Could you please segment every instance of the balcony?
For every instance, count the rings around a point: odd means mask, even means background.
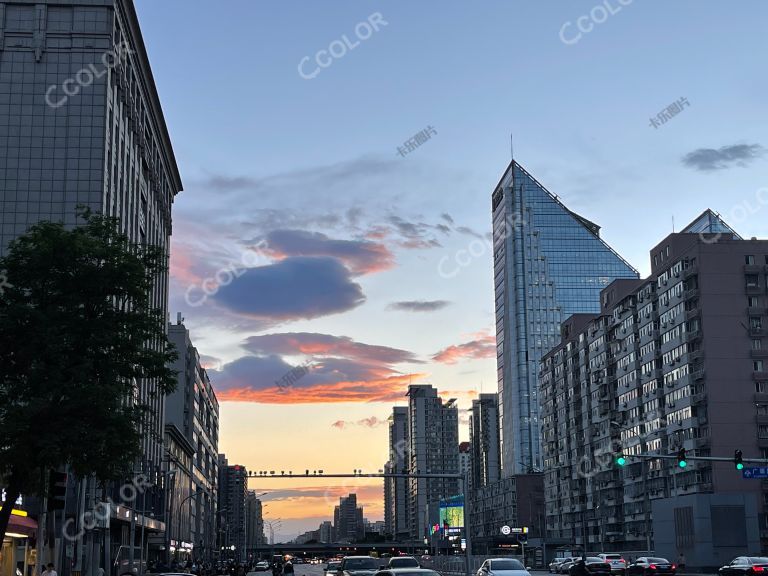
[[[764,371],[756,371],[752,373],[752,379],[756,381],[764,381],[768,380],[768,372]]]
[[[750,283],[751,284],[746,284],[745,290],[747,295],[758,295],[763,293],[763,291],[762,287],[758,284],[754,284]]]
[[[748,316],[760,316],[764,314],[765,314],[765,309],[761,307],[755,307],[751,306],[747,308],[747,312]]]
[[[750,352],[750,357],[753,358],[764,358],[768,357],[768,349],[751,349]]]
[[[693,288],[689,289],[684,292],[684,296],[685,300],[687,300],[695,298],[699,296],[699,292],[698,288]]]

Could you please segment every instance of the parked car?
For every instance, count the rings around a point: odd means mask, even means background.
[[[603,561],[611,565],[611,573],[616,574],[625,574],[626,566],[626,562],[624,558],[620,554],[612,553],[605,553],[597,555]]]
[[[626,576],[652,576],[658,574],[663,574],[672,575],[676,574],[677,566],[664,558],[658,557],[640,557],[626,566]]]
[[[585,561],[585,565],[589,572],[594,574],[609,575],[611,574],[611,566],[606,561],[599,557],[587,557]],[[572,564],[569,570],[569,574],[572,576],[576,576],[580,574],[579,569],[579,563],[582,562],[582,557]]]
[[[768,558],[764,557],[737,557],[729,564],[720,568],[717,572],[722,576],[740,576],[747,575],[751,576],[757,573],[762,573],[768,570]]]
[[[484,561],[480,568],[477,572],[477,576],[531,576],[526,568],[519,560],[511,558],[492,558]]]
[[[567,560],[567,558],[563,557],[557,557],[559,558],[554,558],[552,562],[550,562],[549,567],[549,572],[552,573],[557,573],[558,571],[559,565]]]
[[[335,574],[339,569],[341,564],[341,560],[330,560],[323,568],[324,574],[328,575],[329,574]]]
[[[409,556],[398,556],[390,558],[386,566],[387,569],[408,568],[420,568],[420,564],[416,558]]]
[[[259,561],[254,567],[254,571],[257,572],[263,571],[267,571],[270,569],[269,562],[265,560],[261,561]]]
[[[440,574],[434,570],[418,568],[384,568],[376,573],[375,576],[440,576]]]

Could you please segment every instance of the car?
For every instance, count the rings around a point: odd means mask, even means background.
[[[430,569],[416,568],[384,568],[376,573],[375,576],[441,576],[438,572]]]
[[[484,561],[477,572],[477,576],[531,576],[526,568],[519,560],[511,558],[492,558]]]
[[[591,574],[597,574],[610,575],[612,570],[611,565],[601,558],[599,557],[586,557],[585,561],[585,565]],[[576,576],[581,573],[579,569],[579,563],[583,560],[580,558],[572,564],[569,570],[569,574],[572,576]]]
[[[333,573],[337,572],[341,564],[341,560],[330,560],[323,568],[324,574]]]
[[[768,570],[768,558],[764,557],[746,557],[742,556],[736,558],[729,564],[720,568],[717,572],[722,576],[740,576],[747,575],[751,576],[757,573],[761,573]]]
[[[626,569],[626,562],[620,554],[612,553],[603,553],[597,555],[601,560],[611,565],[611,573],[616,574],[624,574]]]
[[[408,568],[421,568],[419,561],[415,558],[411,556],[397,556],[389,559],[389,560],[386,566],[387,569]]]
[[[291,562],[295,565],[301,564],[305,564],[305,562],[303,558],[297,557],[293,557],[291,560]]]
[[[348,556],[342,559],[341,564],[337,572],[342,576],[371,576],[380,570],[380,560],[371,556]]]
[[[564,557],[557,557],[552,560],[549,565],[549,572],[552,573],[557,573],[559,565],[568,559]]]
[[[259,561],[254,567],[253,571],[256,572],[268,571],[270,568],[269,562],[267,561]]]
[[[571,566],[576,562],[582,558],[580,557],[569,557],[563,562],[558,566],[557,572],[560,574],[568,574]]]
[[[676,574],[677,568],[675,564],[664,558],[658,557],[638,557],[636,560],[627,565],[626,572],[626,576],[652,576],[658,574],[665,574],[672,575]]]

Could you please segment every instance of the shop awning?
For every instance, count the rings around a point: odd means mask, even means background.
[[[33,518],[11,514],[5,536],[15,538],[24,538],[34,536],[38,527],[37,523]]]

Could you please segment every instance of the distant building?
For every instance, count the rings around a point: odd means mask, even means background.
[[[172,559],[185,561],[190,558],[193,551],[192,505],[193,495],[193,468],[194,448],[181,431],[174,424],[170,423],[165,425],[165,434],[164,443],[169,474],[169,511],[168,540],[167,545]]]
[[[333,525],[332,521],[324,521],[319,527],[318,532],[318,536],[317,540],[322,543],[331,543],[335,541]]]
[[[436,389],[430,385],[410,385],[408,391],[408,473],[459,473],[458,430],[458,412],[454,398],[443,403]],[[409,478],[409,538],[421,540],[429,535],[429,526],[439,522],[439,501],[460,494],[460,484],[458,479],[449,479]]]
[[[461,442],[459,445],[459,472],[465,475],[469,475],[471,468],[471,446],[470,442]]]
[[[410,532],[408,523],[409,487],[409,480],[405,477],[398,478],[386,478],[384,482],[385,498],[385,532],[397,540],[407,539]],[[406,473],[408,469],[408,407],[394,407],[392,414],[388,419],[389,433],[389,459],[385,466],[385,472],[390,473]]]
[[[242,561],[246,559],[246,511],[247,469],[241,465],[229,465],[225,455],[218,454],[219,482],[218,504],[219,514],[219,549],[224,548],[226,558],[231,558]],[[234,550],[230,549],[234,545]]]
[[[694,459],[698,456],[732,457],[738,448],[745,458],[768,458],[768,339],[766,335],[768,240],[743,240],[709,210],[681,232],[669,235],[651,250],[651,275],[647,279],[615,281],[599,293],[600,313],[574,315],[563,323],[562,342],[542,358],[540,377],[545,474],[547,535],[581,543],[586,539],[587,549],[624,550],[654,550],[657,555],[675,558],[682,550],[690,567],[719,566],[733,556],[758,554],[768,549],[766,510],[768,490],[764,482],[744,480],[731,464]],[[683,469],[674,458],[645,459],[638,455],[675,456],[682,448],[691,459]],[[621,452],[626,458],[626,466],[618,466],[614,460]]]
[[[498,396],[494,394],[481,394],[479,398],[473,400],[470,417],[471,474],[471,484],[473,488],[481,488],[498,481],[501,476],[501,460],[499,426]]]
[[[256,492],[252,490],[248,490],[246,494],[245,512],[246,518],[246,552],[249,559],[259,558],[266,543],[264,532],[264,526],[262,512],[262,502],[256,497]]]
[[[168,329],[169,339],[176,348],[179,357],[171,367],[177,372],[177,389],[165,398],[165,421],[174,425],[194,448],[192,463],[193,490],[198,494],[190,499],[191,521],[191,542],[194,547],[195,558],[211,560],[218,550],[215,532],[217,509],[219,404],[207,373],[201,365],[198,351],[193,345],[188,331],[179,314],[176,324],[170,324]]]
[[[365,533],[365,528],[363,520],[363,509],[357,507],[357,498],[356,494],[350,494],[346,497],[341,497],[339,505],[336,506],[334,512],[334,530],[337,542],[342,543],[351,543],[363,538]]]
[[[599,226],[566,208],[558,197],[548,191],[516,162],[512,160],[492,194],[498,388],[503,475],[525,474],[542,469],[542,454],[539,436],[538,370],[541,357],[560,341],[559,323],[574,313],[595,313],[599,311],[598,292],[616,278],[637,278],[639,274],[600,238]]]

